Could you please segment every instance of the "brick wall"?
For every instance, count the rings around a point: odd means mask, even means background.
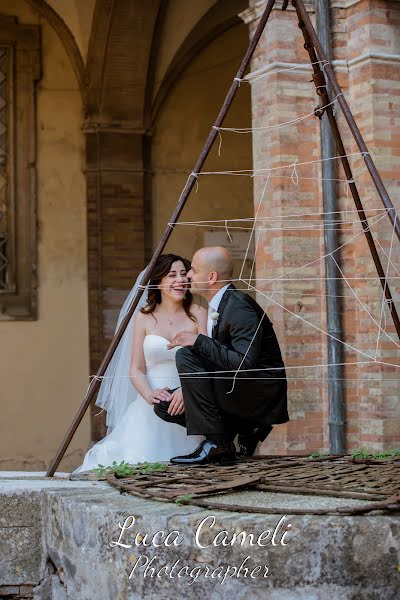
[[[266,452],[300,453],[329,448],[328,424],[327,369],[293,369],[299,365],[325,364],[327,360],[326,335],[317,329],[326,330],[324,261],[318,259],[324,254],[323,231],[310,228],[311,223],[322,225],[322,217],[315,215],[290,222],[276,219],[277,215],[322,212],[322,195],[320,181],[300,177],[319,177],[320,169],[316,164],[297,167],[298,183],[292,169],[272,172],[259,214],[272,220],[268,222],[272,229],[260,232],[257,256],[258,287],[284,307],[279,306],[261,294],[259,298],[273,321],[285,355],[290,379],[289,391],[291,423],[276,429],[265,446]],[[336,74],[383,178],[399,207],[396,195],[400,148],[399,120],[400,10],[398,2],[364,1],[332,3],[333,56]],[[309,114],[318,103],[308,70],[281,71],[293,65],[308,62],[294,9],[283,12],[278,1],[252,61],[252,74],[268,72],[268,77],[252,82],[253,127],[265,127]],[[373,449],[400,446],[400,412],[398,400],[398,369],[377,364],[346,366],[344,373],[346,416],[345,433],[347,450],[363,446]],[[358,235],[353,242],[345,245],[340,254],[340,265],[364,307],[355,298],[346,283],[342,283],[342,313],[345,342],[370,356],[375,356],[378,328],[366,311],[379,323],[381,319],[382,293],[364,235]],[[320,157],[318,120],[313,117],[288,127],[254,133],[254,169],[314,160]],[[362,158],[354,157],[351,162],[362,199],[367,210],[383,206],[373,187]],[[384,336],[378,346],[377,359],[399,364],[398,347]],[[372,229],[387,253],[390,247],[392,230],[387,216]],[[256,2],[243,16],[253,32],[266,2]],[[339,111],[338,118],[347,153],[359,152]],[[340,226],[339,243],[344,243],[361,231],[360,224],[347,223]],[[347,197],[345,184],[337,184],[338,207],[353,210],[352,199]],[[254,177],[254,200],[257,207],[265,180],[261,177]],[[345,362],[366,361],[364,356],[346,347]],[[275,278],[292,269],[292,281],[278,281],[261,284],[267,278]],[[387,323],[387,332],[395,338],[386,307],[382,314],[382,324]],[[393,256],[399,265],[398,242]],[[390,284],[398,290],[399,280],[391,279]],[[385,254],[380,250],[384,270],[387,264]],[[337,177],[344,180],[344,174],[339,167]],[[314,328],[296,317],[301,317],[312,323]],[[316,260],[306,268],[301,266]]]
[[[400,5],[396,2],[370,1],[364,0],[353,4],[346,9],[335,8],[333,12],[336,40],[343,38],[335,50],[339,58],[347,58],[349,71],[342,76],[348,78],[348,100],[373,158],[395,206],[399,211],[398,178],[400,143],[399,81],[400,51]],[[399,381],[392,381],[400,374],[398,369],[380,365],[368,365],[361,367],[348,369],[348,377],[355,380],[348,384],[348,410],[346,431],[350,447],[365,446],[378,450],[384,447],[399,447],[400,438]],[[373,279],[377,273],[364,240],[361,236],[355,245],[353,256],[348,258],[348,273],[352,277],[369,276],[369,281],[355,281],[357,293],[377,322],[387,323],[387,331],[393,338],[397,339],[388,308],[384,309],[381,320],[382,292],[379,282]],[[361,305],[350,299],[345,302],[348,330],[357,348],[386,362],[399,364],[399,351],[387,337],[382,337],[377,347],[378,329]],[[366,209],[383,206],[362,160],[358,159],[355,166],[355,175]],[[379,224],[373,227],[372,232],[388,254],[393,232],[389,219],[385,217]],[[399,242],[394,240],[393,260],[399,265]],[[393,292],[399,288],[399,281],[390,276],[389,284]],[[379,252],[385,272],[387,268],[387,258],[378,245]],[[347,146],[354,152],[358,150],[353,142]],[[392,267],[387,273],[394,276],[395,272]],[[371,220],[374,212],[369,213]]]

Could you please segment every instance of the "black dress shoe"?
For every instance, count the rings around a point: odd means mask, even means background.
[[[194,452],[188,455],[178,456],[171,458],[170,462],[174,464],[197,465],[210,464],[233,465],[236,461],[236,451],[233,442],[229,442],[228,444],[219,445],[206,439],[202,442]]]
[[[259,443],[264,441],[268,435],[272,430],[272,426],[266,425],[267,426],[255,428],[251,431],[238,435],[239,452],[238,453],[239,456],[248,457],[252,457]]]

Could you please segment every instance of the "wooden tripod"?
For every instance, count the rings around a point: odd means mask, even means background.
[[[338,126],[331,106],[327,107],[330,101],[326,88],[326,75],[364,160],[371,177],[395,230],[397,237],[400,242],[400,223],[387,191],[378,172],[339,85],[308,15],[302,0],[292,0],[305,41],[305,47],[309,54],[311,63],[320,62],[323,68],[313,63],[314,74],[313,78],[317,92],[322,101],[322,114],[316,114],[320,118],[328,118],[344,168],[349,185],[380,280],[390,307],[391,314],[400,340],[400,322],[376,247],[368,225],[356,184],[352,182],[352,174]],[[141,282],[142,286],[110,345],[96,375],[91,382],[85,397],[74,418],[46,474],[47,477],[53,476],[100,385],[101,378],[104,374],[141,297],[144,288],[148,282],[155,263],[163,250],[194,186],[197,176],[201,171],[234,98],[239,86],[275,4],[275,0],[269,0],[237,73],[234,79],[192,172],[189,176],[173,213],[162,237],[144,274]],[[288,7],[288,0],[284,1],[282,11]]]

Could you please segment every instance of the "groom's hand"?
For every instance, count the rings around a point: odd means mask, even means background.
[[[167,387],[163,387],[165,388],[152,390],[151,393],[144,399],[151,405],[160,403],[160,401],[169,401],[171,397],[171,395],[169,392],[169,388]]]
[[[169,403],[168,410],[167,412],[171,415],[178,415],[184,413],[184,406],[182,389],[181,387],[173,391],[171,395],[171,399]]]
[[[177,334],[172,340],[167,347],[170,349],[177,347],[193,346],[198,336],[198,334],[190,332],[182,331]]]

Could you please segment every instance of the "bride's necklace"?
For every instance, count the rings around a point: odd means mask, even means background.
[[[172,317],[171,318],[168,314],[167,317],[167,319],[169,323],[170,326],[173,326],[175,324],[176,320],[179,316],[180,315],[176,315]]]

